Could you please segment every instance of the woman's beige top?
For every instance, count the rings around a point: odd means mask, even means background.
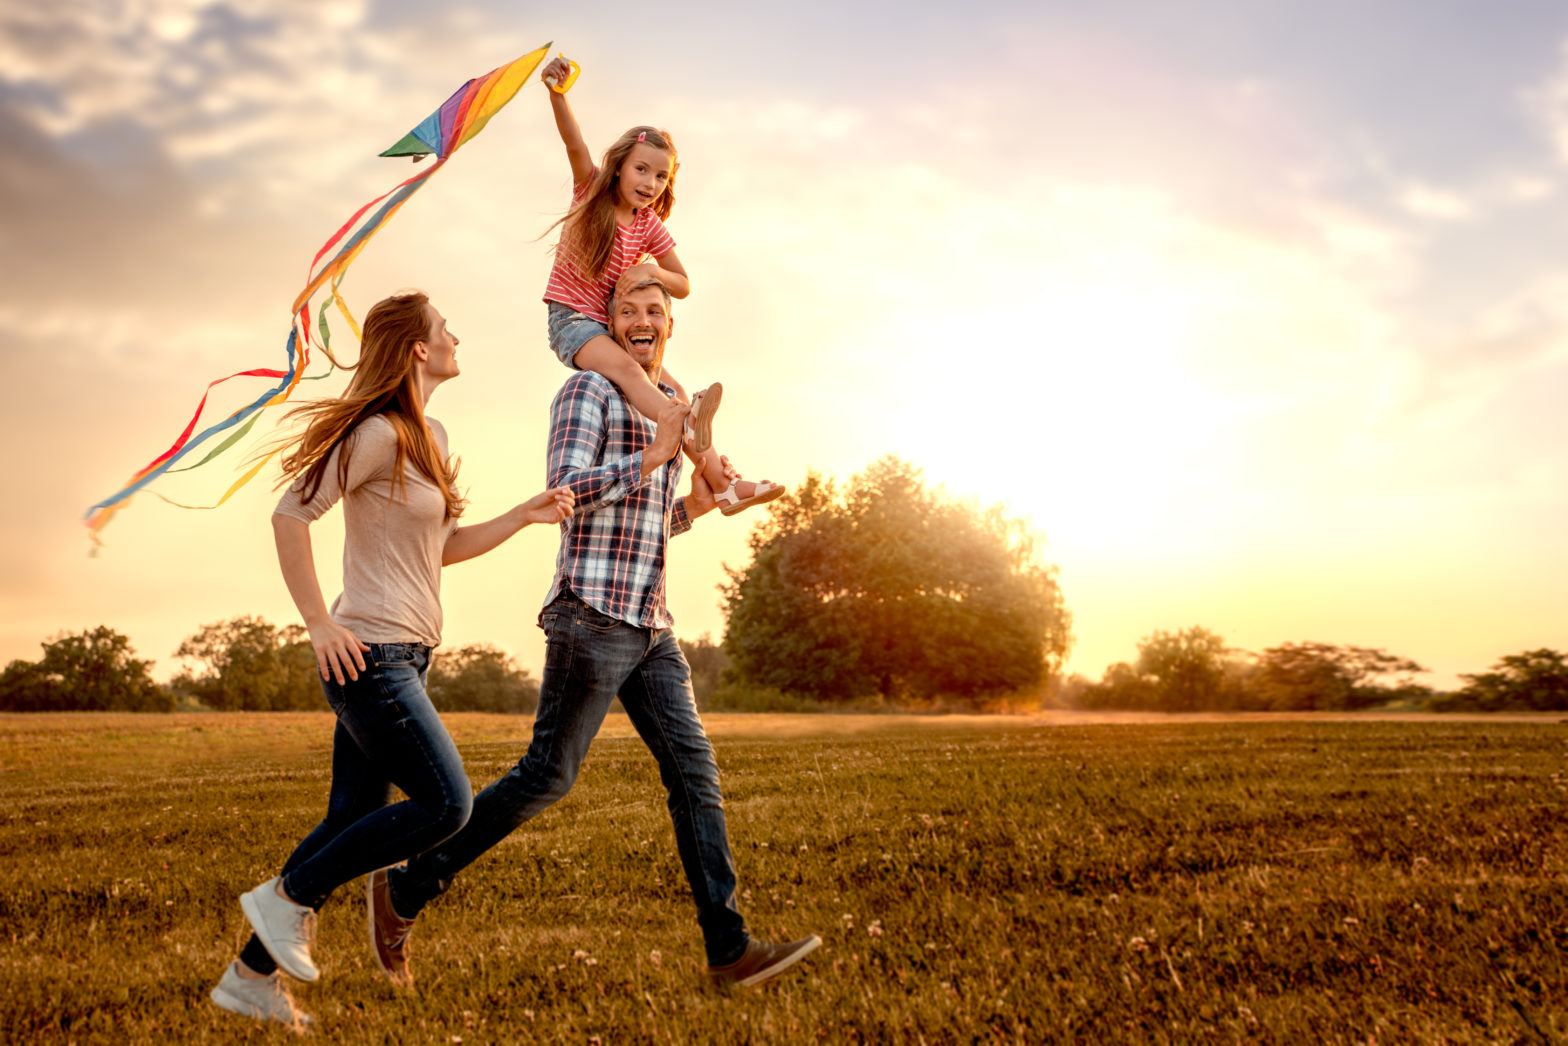
[[[441,635],[440,574],[444,544],[458,524],[445,518],[445,501],[440,490],[405,460],[405,480],[394,493],[392,480],[397,444],[393,424],[380,414],[362,421],[330,455],[319,489],[309,503],[302,502],[298,481],[287,490],[273,513],[313,523],[341,498],[344,502],[343,590],[330,609],[331,618],[367,643],[412,642],[438,646]],[[439,421],[426,417],[443,459],[448,454],[446,433]],[[339,456],[346,445],[350,451],[346,485],[339,485]]]

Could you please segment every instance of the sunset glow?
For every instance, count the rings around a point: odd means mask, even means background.
[[[0,323],[11,380],[2,422],[14,469],[5,506],[0,658],[33,658],[45,637],[108,623],[171,675],[175,646],[202,624],[242,614],[296,621],[270,546],[271,481],[262,478],[220,510],[185,512],[144,494],[105,530],[103,555],[89,560],[80,515],[174,439],[209,379],[249,367],[281,365],[290,303],[317,248],[354,209],[410,174],[409,164],[376,157],[463,81],[549,40],[584,69],[570,97],[595,152],[635,122],[669,127],[680,147],[677,204],[668,224],[692,280],[666,361],[688,387],[725,382],[715,442],[751,477],[799,483],[810,469],[844,479],[887,452],[906,458],[955,495],[1003,504],[1043,532],[1076,625],[1071,670],[1095,678],[1151,631],[1203,625],[1245,650],[1307,640],[1380,647],[1423,663],[1440,687],[1513,651],[1568,643],[1568,290],[1563,195],[1568,155],[1568,14],[1532,0],[1493,13],[1474,5],[1220,4],[1196,19],[1138,3],[917,6],[894,28],[879,13],[814,3],[767,15],[702,4],[524,12],[497,0],[428,7],[350,0],[319,4],[184,0],[44,5],[0,1]],[[541,488],[547,405],[567,373],[545,347],[542,290],[570,176],[540,85],[532,83],[400,213],[358,261],[343,290],[357,310],[404,286],[426,289],[462,339],[462,375],[434,397],[480,520]],[[532,529],[488,559],[446,576],[447,644],[496,643],[537,673],[543,646],[533,620],[551,575],[556,535]],[[720,635],[722,565],[742,566],[752,516],[715,517],[672,545],[671,604],[682,636]],[[236,455],[153,488],[173,499],[210,505],[235,478]],[[317,568],[332,589],[338,554],[331,523],[317,538]],[[253,398],[259,385],[215,396],[217,412]]]

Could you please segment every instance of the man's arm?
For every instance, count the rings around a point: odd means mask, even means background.
[[[609,380],[584,372],[570,378],[552,403],[549,441],[547,452],[547,482],[550,487],[567,487],[575,495],[577,515],[620,500],[645,484],[649,476],[677,453],[687,407],[672,400],[661,412],[654,441],[642,450],[605,462],[598,461],[607,439],[610,397],[618,394]]]

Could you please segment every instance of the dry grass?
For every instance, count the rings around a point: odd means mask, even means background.
[[[1520,721],[1124,720],[926,717],[712,716],[748,920],[765,936],[820,932],[827,943],[798,972],[760,991],[724,996],[703,987],[700,945],[652,762],[621,717],[610,721],[574,794],[485,857],[421,921],[417,934],[418,993],[395,993],[375,974],[364,943],[358,883],[345,888],[324,911],[317,953],[324,980],[296,993],[326,1042],[995,1042],[1102,1041],[1555,1042],[1568,1035],[1567,728],[1554,717]],[[280,1041],[290,1034],[217,1011],[204,996],[246,932],[235,895],[269,875],[320,814],[327,784],[327,715],[0,716],[0,972],[0,1026],[14,1042]],[[522,752],[528,721],[498,715],[449,717],[475,782],[488,781]]]

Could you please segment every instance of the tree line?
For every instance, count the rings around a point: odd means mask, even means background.
[[[1411,659],[1372,648],[1316,642],[1285,643],[1256,653],[1229,648],[1222,637],[1199,626],[1172,632],[1157,631],[1138,642],[1136,660],[1109,665],[1098,683],[1076,676],[1062,682],[1057,701],[1066,707],[1155,711],[1352,711],[1386,707],[1431,711],[1539,711],[1568,709],[1568,657],[1551,649],[1539,649],[1503,656],[1488,672],[1460,675],[1461,685],[1453,692],[1440,692],[1414,679],[1429,670]]]
[[[1060,675],[1071,643],[1071,618],[1039,533],[998,506],[958,499],[926,484],[920,469],[889,455],[842,483],[815,474],[778,501],[748,537],[750,563],[726,570],[724,635],[681,642],[702,707],[747,710],[842,708],[959,709],[1054,706],[1155,711],[1345,711],[1391,705],[1440,711],[1568,709],[1568,667],[1563,654],[1545,648],[1509,655],[1450,694],[1415,682],[1425,667],[1379,649],[1314,642],[1287,643],[1255,653],[1229,649],[1222,637],[1201,627],[1154,633],[1138,642],[1136,659],[1111,665],[1098,682]],[[13,661],[0,676],[0,710],[279,710],[324,708],[308,636],[300,625],[276,626],[253,616],[206,624],[174,652],[187,666],[165,685],[155,684],[124,636],[104,627],[46,642],[39,662]],[[501,650],[484,644],[439,651],[430,671],[429,690],[439,709],[527,713],[537,704],[538,683]]]
[[[126,637],[105,626],[43,642],[43,658],[35,662],[13,660],[0,677],[0,711],[321,711],[327,708],[313,651],[305,629],[296,623],[278,628],[260,617],[243,616],[207,625],[183,641],[175,653],[187,666],[165,684],[155,683],[150,674],[151,661],[136,658]],[[502,651],[485,643],[440,651],[428,673],[428,689],[436,706],[444,710],[531,713],[537,704],[539,683]]]

